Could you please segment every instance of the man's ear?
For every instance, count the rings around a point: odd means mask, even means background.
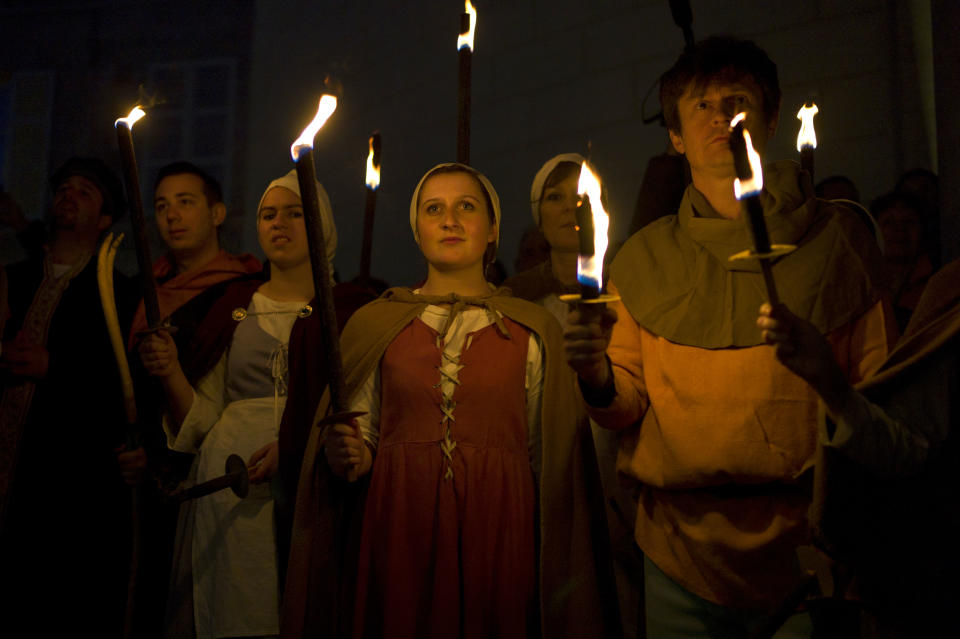
[[[113,218],[109,215],[103,215],[103,214],[99,216],[97,227],[99,232],[102,233],[111,227],[113,223]]]
[[[215,227],[218,227],[224,222],[226,214],[226,205],[222,202],[217,202],[211,209],[212,216],[213,222]]]
[[[668,133],[673,147],[679,154],[683,155],[685,152],[685,148],[680,133],[671,129],[668,129]]]

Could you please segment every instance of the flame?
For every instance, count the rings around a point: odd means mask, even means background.
[[[742,183],[739,178],[734,180],[734,189],[735,195],[738,200],[744,197],[761,193],[763,186],[762,163],[759,153],[754,149],[749,132],[744,125],[743,133],[747,151],[747,155],[752,173],[752,177]],[[741,112],[731,120],[730,125],[731,129],[746,118],[746,113]]]
[[[459,35],[457,42],[457,51],[465,47],[469,48],[471,52],[474,51],[474,39],[477,17],[477,11],[469,0],[465,0],[464,7],[464,12],[470,16],[469,21],[469,28],[467,32]]]
[[[372,135],[369,139],[369,151],[366,164],[366,184],[371,190],[375,190],[378,188],[380,181],[380,166],[374,164],[374,139]]]
[[[603,263],[608,244],[609,217],[603,207],[601,183],[597,175],[591,169],[585,160],[581,168],[577,192],[581,195],[587,195],[591,206],[594,231],[594,255],[580,255],[578,259],[578,281],[595,284],[599,288],[602,282]]]
[[[139,105],[136,105],[125,118],[120,118],[115,121],[115,127],[118,127],[122,124],[131,130],[135,123],[145,116],[145,113]]]
[[[291,147],[291,154],[294,161],[297,161],[302,153],[313,149],[313,140],[319,130],[325,123],[335,110],[337,105],[337,97],[325,93],[320,99],[317,113],[312,122],[308,125],[294,142]]]
[[[805,105],[798,111],[797,118],[801,121],[801,125],[797,140],[797,150],[801,151],[803,147],[808,146],[815,149],[817,146],[817,142],[813,119],[818,112],[818,108],[815,103],[810,103],[813,105],[809,107]]]

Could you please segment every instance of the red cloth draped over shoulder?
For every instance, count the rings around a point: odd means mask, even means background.
[[[157,286],[158,304],[161,318],[166,318],[190,300],[215,284],[258,272],[262,269],[259,260],[250,254],[232,255],[221,249],[218,254],[206,264],[196,270],[173,276]],[[137,341],[136,334],[147,329],[147,324],[144,305],[141,301],[135,313],[130,330],[127,348],[131,350]],[[168,255],[164,255],[155,262],[153,268],[154,278],[159,282],[170,275],[174,266]]]

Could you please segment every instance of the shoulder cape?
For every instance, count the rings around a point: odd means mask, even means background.
[[[545,370],[542,409],[542,471],[539,480],[539,505],[541,624],[543,637],[617,636],[620,624],[600,484],[589,426],[573,389],[572,372],[562,362],[560,327],[543,308],[526,301],[497,294],[467,301],[495,310],[538,334],[545,349]],[[305,636],[349,636],[349,623],[352,613],[356,557],[367,481],[363,479],[351,485],[332,476],[322,452],[322,428],[317,422],[328,414],[329,391],[320,402],[302,465],[281,624],[281,635],[289,638]],[[394,337],[430,303],[441,300],[413,294],[409,289],[394,288],[358,311],[345,328],[342,340],[347,392],[351,397],[377,365]],[[457,303],[453,297],[441,301]]]
[[[756,346],[763,342],[755,323],[757,311],[767,297],[757,261],[730,262],[728,257],[753,246],[747,221],[702,216],[715,215],[704,197],[690,184],[677,214],[659,219],[632,236],[621,249],[611,267],[612,278],[630,314],[639,325],[654,334],[679,344],[712,349]],[[794,313],[810,321],[824,333],[843,326],[870,308],[880,297],[880,255],[875,241],[856,213],[839,204],[813,198],[801,183],[797,163],[786,161],[766,167],[762,200],[772,244],[796,244],[798,250],[773,262],[773,274],[782,300]]]

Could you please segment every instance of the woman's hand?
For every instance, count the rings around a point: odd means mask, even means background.
[[[162,329],[145,335],[138,348],[142,363],[149,374],[164,379],[168,378],[181,371],[176,345],[169,332]]]
[[[328,463],[332,471],[339,477],[353,481],[359,476],[367,473],[372,463],[372,454],[363,439],[355,419],[348,424],[334,424],[328,429],[324,446],[324,452]]]
[[[273,441],[254,452],[251,456],[247,464],[250,483],[262,483],[271,480],[276,473],[278,468],[279,462],[278,441]]]

